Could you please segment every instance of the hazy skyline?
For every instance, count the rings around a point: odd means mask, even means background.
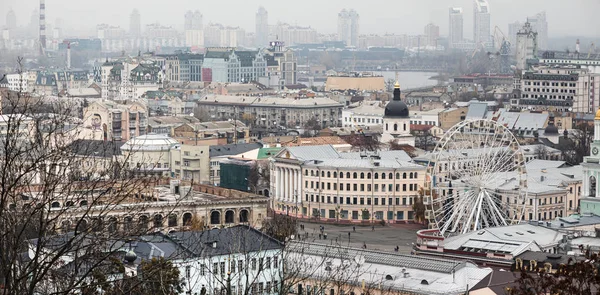
[[[168,2],[156,2],[136,0],[106,0],[98,2],[75,0],[46,0],[47,22],[52,23],[58,18],[62,18],[66,27],[92,29],[98,24],[105,23],[120,26],[127,31],[131,12],[135,7],[139,10],[143,25],[156,22],[182,29],[186,10],[199,10],[204,16],[204,24],[215,22],[232,26],[240,26],[250,33],[255,30],[255,13],[262,4],[269,13],[269,24],[275,24],[279,21],[305,26],[311,26],[321,33],[335,33],[337,29],[337,13],[343,8],[354,8],[360,15],[360,34],[382,34],[386,33],[407,34],[422,34],[426,24],[432,22],[440,26],[440,34],[447,35],[448,29],[448,7],[464,7],[464,36],[472,36],[472,24],[473,0],[398,0],[394,1],[378,0],[365,1],[351,0],[320,1],[308,0],[297,2],[266,0],[226,1],[212,1],[207,4],[199,1],[187,0],[172,0]],[[600,36],[600,18],[593,15],[600,10],[600,1],[596,0],[490,0],[492,31],[496,25],[507,35],[509,23],[517,21],[525,22],[526,17],[546,10],[549,25],[549,37],[577,36],[596,37]],[[39,2],[35,0],[1,0],[0,5],[0,23],[3,27],[6,22],[6,14],[11,7],[16,11],[18,27],[28,25],[33,10],[37,7]]]

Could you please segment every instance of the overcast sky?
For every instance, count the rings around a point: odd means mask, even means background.
[[[463,7],[465,12],[464,18],[465,36],[472,36],[472,22],[473,0],[304,0],[300,1],[278,0],[231,0],[227,1],[177,0],[158,1],[152,0],[46,0],[48,22],[52,23],[58,18],[62,18],[66,26],[94,28],[96,24],[107,23],[120,26],[127,29],[131,10],[136,8],[141,12],[142,24],[157,22],[179,28],[183,26],[183,15],[188,10],[200,10],[204,16],[204,23],[217,22],[227,25],[244,27],[247,31],[254,31],[255,12],[261,4],[269,11],[269,23],[274,24],[279,21],[306,26],[310,25],[323,33],[336,33],[337,13],[343,8],[354,8],[360,15],[360,34],[380,33],[422,34],[426,24],[432,22],[440,26],[442,35],[447,34],[449,7]],[[508,24],[517,20],[524,21],[527,16],[545,10],[549,23],[549,37],[577,36],[600,37],[600,0],[489,0],[492,20],[492,31],[495,24],[506,34]],[[5,24],[6,13],[10,7],[16,11],[18,25],[24,25],[28,23],[33,10],[39,5],[37,0],[0,0],[0,26]]]

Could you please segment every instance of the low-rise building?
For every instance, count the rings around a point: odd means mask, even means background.
[[[358,106],[352,107],[347,108],[342,111],[342,127],[356,127],[357,129],[364,126],[381,126],[383,123],[383,118],[385,109],[382,102],[378,101],[361,101]]]
[[[148,121],[147,120],[148,114],[146,106],[138,101],[131,102],[119,103],[107,100],[91,102],[88,107],[84,108],[83,117],[83,127],[90,130],[92,134],[92,139],[107,140],[125,141],[141,135],[147,134]]]
[[[192,116],[154,116],[148,118],[148,132],[151,133],[169,135],[167,136],[175,137],[174,129],[184,124],[194,124],[199,122],[199,120]]]
[[[238,159],[236,158],[247,160],[257,160],[260,148],[262,148],[262,144],[258,143],[246,143],[244,144],[232,144],[211,146],[209,150],[210,162],[209,183],[216,186],[220,186],[220,163],[231,158]]]
[[[468,110],[465,106],[461,108],[449,108],[439,113],[438,118],[439,125],[445,132],[460,122],[465,120]]]
[[[197,101],[197,104],[200,109],[208,113],[216,119],[234,119],[249,122],[252,127],[252,133],[261,134],[266,134],[279,132],[283,129],[302,129],[310,119],[316,119],[321,128],[340,126],[341,122],[341,118],[343,105],[326,97],[298,98],[267,96],[269,97],[209,95]]]
[[[238,120],[232,120],[228,121],[222,121],[204,122],[188,123],[182,124],[173,128],[173,137],[183,143],[197,145],[205,143],[210,143],[210,145],[220,145],[236,143],[242,144],[250,142],[250,132],[248,127],[242,122]],[[213,143],[215,139],[218,143]]]
[[[352,153],[339,153],[330,145],[316,146],[286,147],[271,159],[271,194],[273,198],[273,207],[275,211],[302,218],[317,218],[325,221],[348,222],[375,222],[402,223],[412,221],[414,217],[412,205],[424,181],[425,167],[415,164],[404,151],[383,151],[374,154]]]

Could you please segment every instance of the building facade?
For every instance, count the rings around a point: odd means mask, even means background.
[[[326,221],[347,222],[376,222],[401,223],[411,221],[415,218],[412,206],[424,181],[425,167],[412,162],[409,156],[404,151],[387,151],[374,154],[352,153],[338,153],[331,145],[321,146],[287,147],[282,150],[272,159],[270,164],[272,207],[278,212],[301,218],[315,218]]]
[[[448,40],[450,48],[455,48],[457,44],[462,43],[464,39],[463,35],[464,27],[463,8],[449,8],[449,36]]]
[[[527,22],[522,28],[520,28],[516,35],[516,58],[517,62],[516,67],[520,70],[528,70],[528,65],[527,61],[538,57],[538,34],[531,26],[531,24]]]
[[[221,118],[228,118],[242,120],[248,123],[254,132],[272,132],[284,129],[302,129],[310,119],[316,119],[322,128],[339,126],[341,123],[341,118],[343,105],[328,98],[324,97],[301,98],[281,97],[258,97],[211,95],[197,101],[199,108],[207,112],[216,119]]]
[[[359,41],[358,43],[359,35],[359,14],[353,9],[348,10],[344,9],[338,14],[338,40],[345,42],[346,46],[357,47],[359,46]]]
[[[255,16],[255,47],[260,48],[266,47],[268,45],[269,39],[268,11],[264,7],[260,6]]]
[[[83,127],[92,130],[92,139],[107,140],[126,141],[130,139],[147,133],[147,110],[145,106],[139,102],[135,102],[127,104],[121,104],[110,101],[96,101],[91,103],[88,107],[84,109]]]
[[[600,107],[596,112],[594,120],[594,135],[592,145],[591,143],[590,155],[584,158],[583,169],[583,195],[581,199],[581,212],[586,213],[592,213],[596,215],[600,215],[600,193],[598,189],[598,180],[600,177]]]
[[[595,105],[600,99],[600,75],[591,73],[586,69],[582,69],[566,67],[541,67],[531,72],[525,72],[521,78],[521,99],[511,99],[511,103],[516,101],[517,106],[522,109],[526,109],[542,111],[567,111],[587,113],[593,112]]]
[[[209,48],[205,54],[202,69],[202,80],[206,82],[221,82],[225,83],[234,82],[245,82],[258,81],[260,77],[266,77],[267,62],[263,54],[259,51],[246,51],[236,50],[232,48]]]
[[[489,4],[487,0],[474,0],[474,34],[473,39],[477,47],[481,45],[485,46],[485,48],[491,47],[492,40],[491,39],[491,28],[490,11]]]

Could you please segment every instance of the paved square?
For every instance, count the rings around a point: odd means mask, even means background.
[[[405,254],[411,254],[412,246],[416,239],[416,233],[421,227],[418,225],[408,225],[401,227],[400,225],[388,226],[375,225],[374,229],[370,226],[355,225],[355,232],[352,225],[343,225],[321,224],[301,222],[298,223],[304,226],[304,230],[300,229],[298,230],[303,239],[308,232],[308,237],[307,241],[324,244],[337,243],[343,245],[360,248],[366,243],[367,249],[369,249],[393,252],[395,247],[399,246],[399,252]],[[320,226],[324,226],[324,233],[328,235],[326,240],[322,235],[319,239],[320,230]],[[350,233],[350,238],[347,234]]]

